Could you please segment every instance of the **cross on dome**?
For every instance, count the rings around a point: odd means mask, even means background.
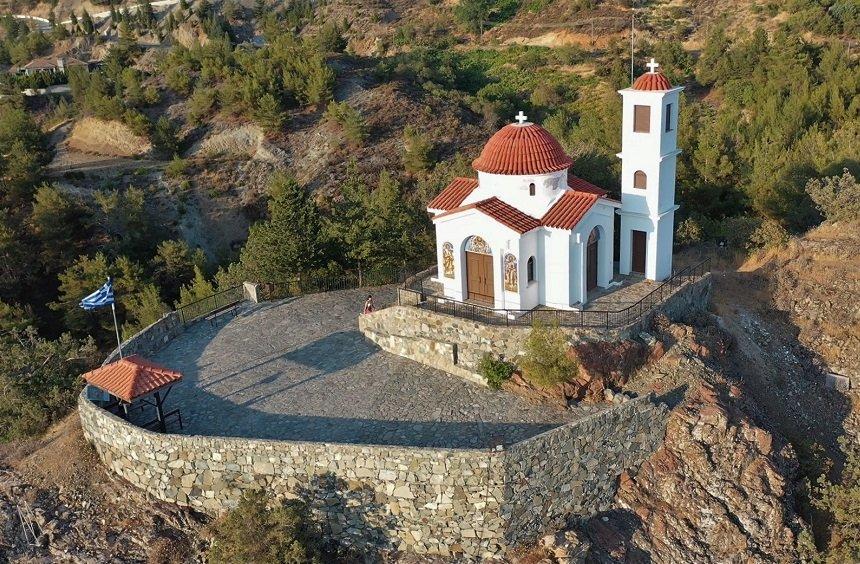
[[[520,110],[518,114],[515,116],[515,120],[519,122],[520,126],[527,122],[528,117],[524,114],[522,110]]]
[[[649,68],[649,72],[652,74],[656,73],[656,69],[660,66],[658,63],[656,63],[654,58],[651,58],[649,63],[645,66]]]

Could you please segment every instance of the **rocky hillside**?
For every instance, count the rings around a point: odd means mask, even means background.
[[[206,546],[197,535],[204,524],[199,516],[177,507],[148,499],[140,490],[115,478],[101,464],[91,446],[84,440],[76,414],[72,414],[40,440],[14,447],[5,444],[6,453],[0,448],[0,562],[177,562],[190,560]]]
[[[808,528],[795,512],[798,460],[792,446],[779,434],[767,429],[766,417],[752,398],[743,392],[743,384],[725,369],[734,353],[734,339],[719,326],[719,319],[706,314],[686,325],[659,320],[653,331],[665,353],[658,361],[644,365],[625,387],[627,392],[658,392],[663,400],[675,405],[670,415],[664,445],[641,466],[622,476],[612,509],[586,521],[579,528],[542,539],[542,546],[560,563],[570,556],[598,562],[685,562],[723,562],[734,559],[750,562],[797,561],[797,537]]]
[[[857,301],[860,290],[860,223],[850,224],[826,224],[812,230],[803,237],[792,239],[786,247],[754,257],[742,267],[741,271],[757,271],[769,279],[772,302],[776,309],[784,313],[797,329],[797,338],[806,347],[819,356],[824,370],[851,377],[853,387],[860,387],[860,305]]]

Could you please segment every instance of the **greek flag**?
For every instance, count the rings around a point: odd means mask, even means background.
[[[86,310],[90,310],[114,303],[114,293],[112,285],[112,278],[108,277],[107,282],[99,289],[81,300],[80,307]]]

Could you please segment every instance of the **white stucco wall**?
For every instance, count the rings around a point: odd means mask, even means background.
[[[438,279],[443,285],[445,296],[458,301],[466,301],[468,294],[465,267],[465,243],[471,236],[481,236],[491,248],[493,256],[494,307],[498,309],[532,309],[540,305],[564,309],[586,303],[586,246],[590,231],[598,225],[601,239],[598,244],[598,286],[605,287],[611,282],[613,271],[614,206],[608,202],[597,202],[573,231],[540,227],[522,235],[476,210],[468,210],[435,220],[437,260],[439,267]],[[505,254],[513,254],[517,262],[518,292],[509,291],[504,289],[504,258]],[[444,274],[443,245],[450,242],[454,252],[454,278],[446,278]],[[529,284],[527,264],[530,257],[536,257],[535,280]]]
[[[478,172],[479,186],[464,200],[463,205],[480,201],[494,196],[529,215],[536,218],[540,218],[562,194],[567,188],[567,170],[541,175],[503,175]],[[530,183],[535,183],[535,196],[530,196],[529,187]]]
[[[519,254],[521,234],[495,221],[477,210],[469,210],[454,215],[435,220],[437,260],[439,267],[438,278],[443,285],[445,296],[458,301],[465,301],[467,294],[465,270],[465,244],[467,239],[476,235],[484,239],[492,249],[493,265],[493,287],[495,308],[515,309],[519,307],[519,297],[503,290],[503,256],[507,253]],[[450,241],[454,249],[454,279],[444,277],[443,256],[443,244]]]
[[[676,160],[679,152],[677,145],[679,92],[683,89],[678,87],[668,91],[641,91],[628,88],[619,91],[623,99],[622,152],[617,155],[622,161],[621,185],[622,199],[619,268],[621,274],[630,274],[632,258],[632,230],[646,231],[646,279],[663,280],[671,275],[675,199]],[[647,134],[633,131],[635,105],[646,105],[650,107],[650,130]],[[635,171],[643,171],[647,176],[646,189],[633,188]],[[666,111],[671,111],[671,131],[665,131]]]

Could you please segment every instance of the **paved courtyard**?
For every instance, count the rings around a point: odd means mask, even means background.
[[[368,290],[335,291],[246,307],[235,318],[228,315],[212,324],[205,320],[194,325],[154,356],[153,360],[183,372],[184,378],[168,395],[169,408],[180,407],[186,433],[227,436],[371,444],[485,448],[515,442],[577,418],[581,414],[547,406],[536,406],[508,393],[488,389],[380,350],[357,330],[357,316]],[[372,290],[377,304],[393,301],[393,287]]]

